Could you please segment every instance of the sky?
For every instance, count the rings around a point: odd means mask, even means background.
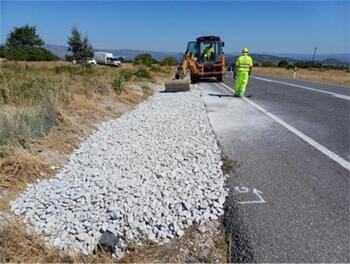
[[[238,52],[244,47],[248,47],[251,52],[280,53],[296,53],[311,54],[317,45],[319,53],[349,53],[349,0],[341,1],[337,0],[333,1],[258,1],[228,1],[165,1],[85,1],[77,0],[53,1],[49,0],[43,1],[12,1],[0,0],[0,29],[1,43],[5,42],[8,34],[14,27],[28,24],[36,26],[38,32],[47,44],[54,44],[65,45],[72,26],[76,26],[83,35],[87,35],[94,48],[99,49],[132,49],[158,51],[184,51],[187,42],[201,35],[219,35],[225,42],[225,52]]]

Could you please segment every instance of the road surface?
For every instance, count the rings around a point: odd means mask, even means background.
[[[349,109],[350,89],[346,87],[269,77],[255,76],[251,83],[254,89],[254,97],[247,99],[231,97],[233,93],[229,89],[233,84],[232,76],[227,75],[224,83],[217,83],[209,81],[198,83],[202,88],[202,97],[206,106],[209,118],[225,156],[229,159],[236,161],[234,168],[230,173],[227,183],[230,193],[226,203],[224,221],[231,244],[231,262],[349,262],[350,235],[349,208],[349,172],[350,168],[349,141]]]

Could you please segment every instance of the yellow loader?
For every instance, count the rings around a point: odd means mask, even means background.
[[[189,91],[190,87],[190,83],[198,83],[202,78],[215,77],[218,82],[223,81],[225,72],[225,59],[222,48],[224,47],[224,44],[218,36],[202,36],[193,41],[188,42],[187,48],[184,54],[182,62],[179,66],[174,80],[165,83],[165,92]]]

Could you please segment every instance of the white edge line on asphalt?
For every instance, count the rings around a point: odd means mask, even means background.
[[[273,82],[285,85],[287,85],[295,87],[318,92],[331,95],[335,97],[347,100],[350,100],[350,96],[344,95],[337,93],[325,91],[309,87],[301,85],[289,83],[288,82],[284,82],[270,79],[253,76],[251,77],[260,80],[269,82]]]
[[[322,145],[311,138],[304,134],[300,131],[287,123],[281,119],[250,100],[246,97],[242,97],[242,99],[249,103],[251,105],[265,114],[281,125],[312,146],[318,150],[329,158],[336,162],[343,167],[349,171],[350,171],[350,163],[341,157]],[[234,91],[228,86],[224,83],[220,83],[221,85],[232,92]]]

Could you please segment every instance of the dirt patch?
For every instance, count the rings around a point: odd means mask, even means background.
[[[221,158],[223,163],[221,167],[222,171],[223,171],[224,175],[229,174],[230,174],[230,173],[234,168],[237,163],[237,161],[231,159],[225,156],[224,156]]]

